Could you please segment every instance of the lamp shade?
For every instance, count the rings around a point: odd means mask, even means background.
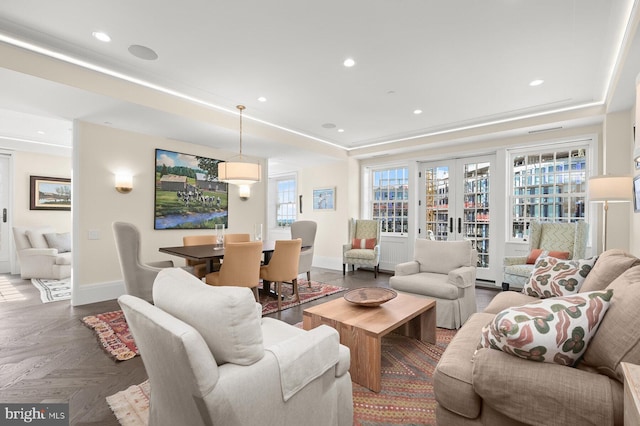
[[[240,185],[249,185],[261,181],[261,166],[260,164],[245,162],[223,162],[218,164],[218,179],[231,184]]]
[[[628,176],[616,176],[604,175],[590,178],[588,182],[588,197],[590,202],[627,202],[631,201],[632,195],[632,177]]]

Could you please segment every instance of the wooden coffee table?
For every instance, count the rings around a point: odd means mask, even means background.
[[[308,330],[323,324],[331,326],[339,332],[341,343],[349,348],[351,356],[350,373],[353,381],[378,393],[381,388],[381,338],[393,331],[427,342],[435,343],[436,335],[436,303],[435,299],[420,298],[400,293],[397,297],[377,307],[366,307],[353,304],[341,298],[303,310],[303,329]]]

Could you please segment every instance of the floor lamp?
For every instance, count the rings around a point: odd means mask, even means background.
[[[599,203],[603,203],[603,224],[602,239],[603,251],[606,251],[607,235],[607,224],[608,204],[615,202],[630,202],[632,198],[632,178],[629,176],[620,176],[604,175],[590,178],[588,186],[588,197],[590,202]]]

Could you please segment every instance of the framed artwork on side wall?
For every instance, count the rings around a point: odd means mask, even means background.
[[[217,225],[228,226],[228,183],[218,181],[217,167],[221,160],[175,152],[161,149],[155,149],[155,188],[154,229],[160,230],[167,229],[215,229]]]
[[[640,212],[640,175],[634,177],[633,182],[633,196],[634,208],[634,212]]]
[[[335,210],[335,201],[336,187],[330,188],[318,188],[313,190],[313,210]]]
[[[71,211],[71,179],[67,178],[63,178],[36,176],[30,176],[30,210],[54,210]]]

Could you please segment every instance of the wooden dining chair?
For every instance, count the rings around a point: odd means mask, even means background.
[[[219,286],[231,286],[248,287],[253,289],[256,300],[259,302],[258,287],[260,283],[260,269],[262,253],[262,241],[252,242],[226,243],[224,258],[219,271],[210,273],[205,276],[205,282],[210,285]]]
[[[186,246],[206,245],[213,244],[217,244],[217,235],[190,235],[183,237],[183,245]],[[203,278],[206,274],[207,265],[206,264],[207,262],[203,260],[196,260],[186,259],[186,265],[192,267],[192,274],[199,278]],[[219,269],[219,259],[218,261],[218,267],[214,266],[215,269]]]
[[[291,283],[293,286],[293,293],[296,301],[300,301],[297,282],[299,258],[301,250],[302,241],[300,238],[291,240],[276,240],[274,251],[268,263],[260,268],[260,278],[267,281],[275,282],[278,306],[278,310],[281,310],[282,290],[282,283]]]

